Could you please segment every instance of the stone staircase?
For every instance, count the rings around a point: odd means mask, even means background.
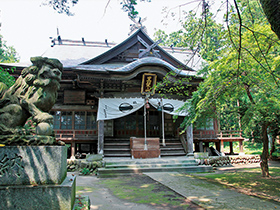
[[[106,138],[104,142],[104,157],[106,158],[113,157],[131,157],[130,146],[130,142],[129,138],[120,138],[116,139]],[[178,139],[173,138],[169,138],[165,140],[165,146],[163,146],[162,141],[161,139],[160,141],[161,157],[163,158],[168,157],[172,157],[185,156],[186,154],[182,145],[181,141]]]
[[[116,139],[106,138],[104,142],[104,157],[121,157],[119,158],[127,157],[131,157],[130,145],[130,141],[129,138],[124,138]]]
[[[165,141],[165,147],[162,143],[162,139],[160,142],[161,156],[163,158],[167,157],[171,157],[186,156],[186,154],[183,147],[181,142],[179,138],[167,138]]]
[[[120,176],[125,175],[140,174],[149,172],[180,172],[184,173],[203,172],[208,172],[212,171],[212,167],[210,166],[198,165],[198,162],[194,158],[183,156],[185,157],[169,158],[164,158],[142,159],[118,158],[105,158],[105,168],[98,168],[98,177],[102,178]]]

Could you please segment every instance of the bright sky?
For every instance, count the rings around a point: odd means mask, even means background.
[[[41,5],[44,0],[0,0],[1,20],[2,24],[0,33],[9,46],[14,46],[20,57],[20,62],[28,62],[30,57],[42,55],[51,45],[51,41],[50,37],[57,37],[57,27],[62,38],[63,39],[81,40],[82,36],[87,41],[103,41],[106,39],[110,42],[114,42],[119,43],[128,37],[129,29],[129,25],[133,23],[121,9],[121,0],[79,0],[78,4],[74,6],[72,10],[76,15],[70,17],[64,14],[59,14],[50,7]],[[194,3],[185,5],[179,9],[178,5],[186,4],[186,2],[193,2],[189,0],[153,0],[149,3],[138,0],[138,5],[136,8],[142,18],[148,18],[143,23],[147,28],[149,36],[152,38],[156,28],[165,30],[167,32],[171,32],[181,27],[179,21],[170,19],[166,26],[161,21],[163,18],[162,9],[165,7],[172,9],[169,14],[173,12],[182,15],[182,10],[188,10],[196,8],[199,0]],[[106,4],[110,2],[105,13]]]

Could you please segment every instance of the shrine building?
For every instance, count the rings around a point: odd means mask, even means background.
[[[195,74],[201,67],[201,57],[189,50],[180,48],[159,46],[160,41],[154,41],[141,29],[139,29],[120,44],[111,43],[106,40],[102,42],[91,42],[83,39],[79,41],[66,40],[59,37],[52,40],[52,47],[44,53],[42,57],[57,58],[63,63],[63,69],[61,87],[58,93],[58,99],[51,112],[54,117],[54,128],[57,140],[63,141],[69,146],[68,156],[83,157],[87,154],[102,154],[106,157],[133,157],[132,150],[132,143],[133,138],[145,139],[145,145],[148,139],[159,139],[159,152],[155,155],[160,157],[183,156],[194,151],[204,151],[203,142],[205,147],[211,142],[215,142],[218,150],[223,146],[221,139],[217,138],[218,125],[216,120],[212,120],[203,128],[193,130],[190,125],[186,133],[180,135],[180,125],[184,118],[188,116],[188,106],[181,108],[191,98],[192,92],[196,90],[202,79]],[[174,115],[178,116],[177,120],[173,120]],[[241,149],[243,140],[239,139],[235,141],[241,141]]]

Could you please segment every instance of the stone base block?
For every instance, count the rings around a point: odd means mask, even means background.
[[[135,150],[133,149],[131,150],[132,158],[138,159],[143,158],[141,159],[152,158],[158,158],[160,157],[160,153],[161,153],[159,149],[157,150]]]
[[[67,171],[67,150],[66,146],[5,146],[0,148],[0,186],[24,185],[28,185],[61,184],[65,178]]]
[[[44,185],[32,186],[28,185],[14,186],[5,186],[7,187],[0,186],[0,196],[1,200],[0,205],[0,209],[15,210],[39,210],[37,209],[44,210],[72,210],[75,201],[76,181],[76,177],[71,175],[66,177],[64,181],[59,185]]]
[[[143,138],[130,137],[130,145],[132,158],[144,158],[142,159],[149,158],[156,158],[160,157],[160,149],[159,138],[146,138],[146,146],[145,143],[145,139]]]

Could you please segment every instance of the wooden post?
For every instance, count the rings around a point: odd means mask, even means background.
[[[75,157],[75,149],[76,143],[75,142],[71,142],[71,157]]]
[[[104,154],[104,120],[99,120],[98,123],[98,154]]]
[[[230,144],[230,155],[233,155],[234,154],[233,149],[233,142],[229,142]]]
[[[164,113],[163,109],[164,111],[163,106],[163,102],[161,98],[161,100],[162,112],[161,110],[162,114],[162,137],[163,135],[162,142],[163,146],[166,146],[165,141],[165,134],[164,129],[165,131],[164,122]]]
[[[243,141],[241,139],[239,142],[239,149],[240,153],[243,153]]]
[[[187,156],[191,156],[195,155],[193,153],[193,128],[191,124],[189,127],[188,125],[186,132],[187,130],[186,134],[187,138]]]
[[[224,153],[224,141],[222,139],[220,142],[221,152]]]
[[[199,152],[203,152],[203,141],[200,140],[199,143]]]
[[[207,148],[209,148],[209,142],[205,142],[205,145],[204,152],[207,152]]]
[[[216,148],[217,151],[221,152],[221,145],[222,141],[217,141],[219,142],[215,142]]]

